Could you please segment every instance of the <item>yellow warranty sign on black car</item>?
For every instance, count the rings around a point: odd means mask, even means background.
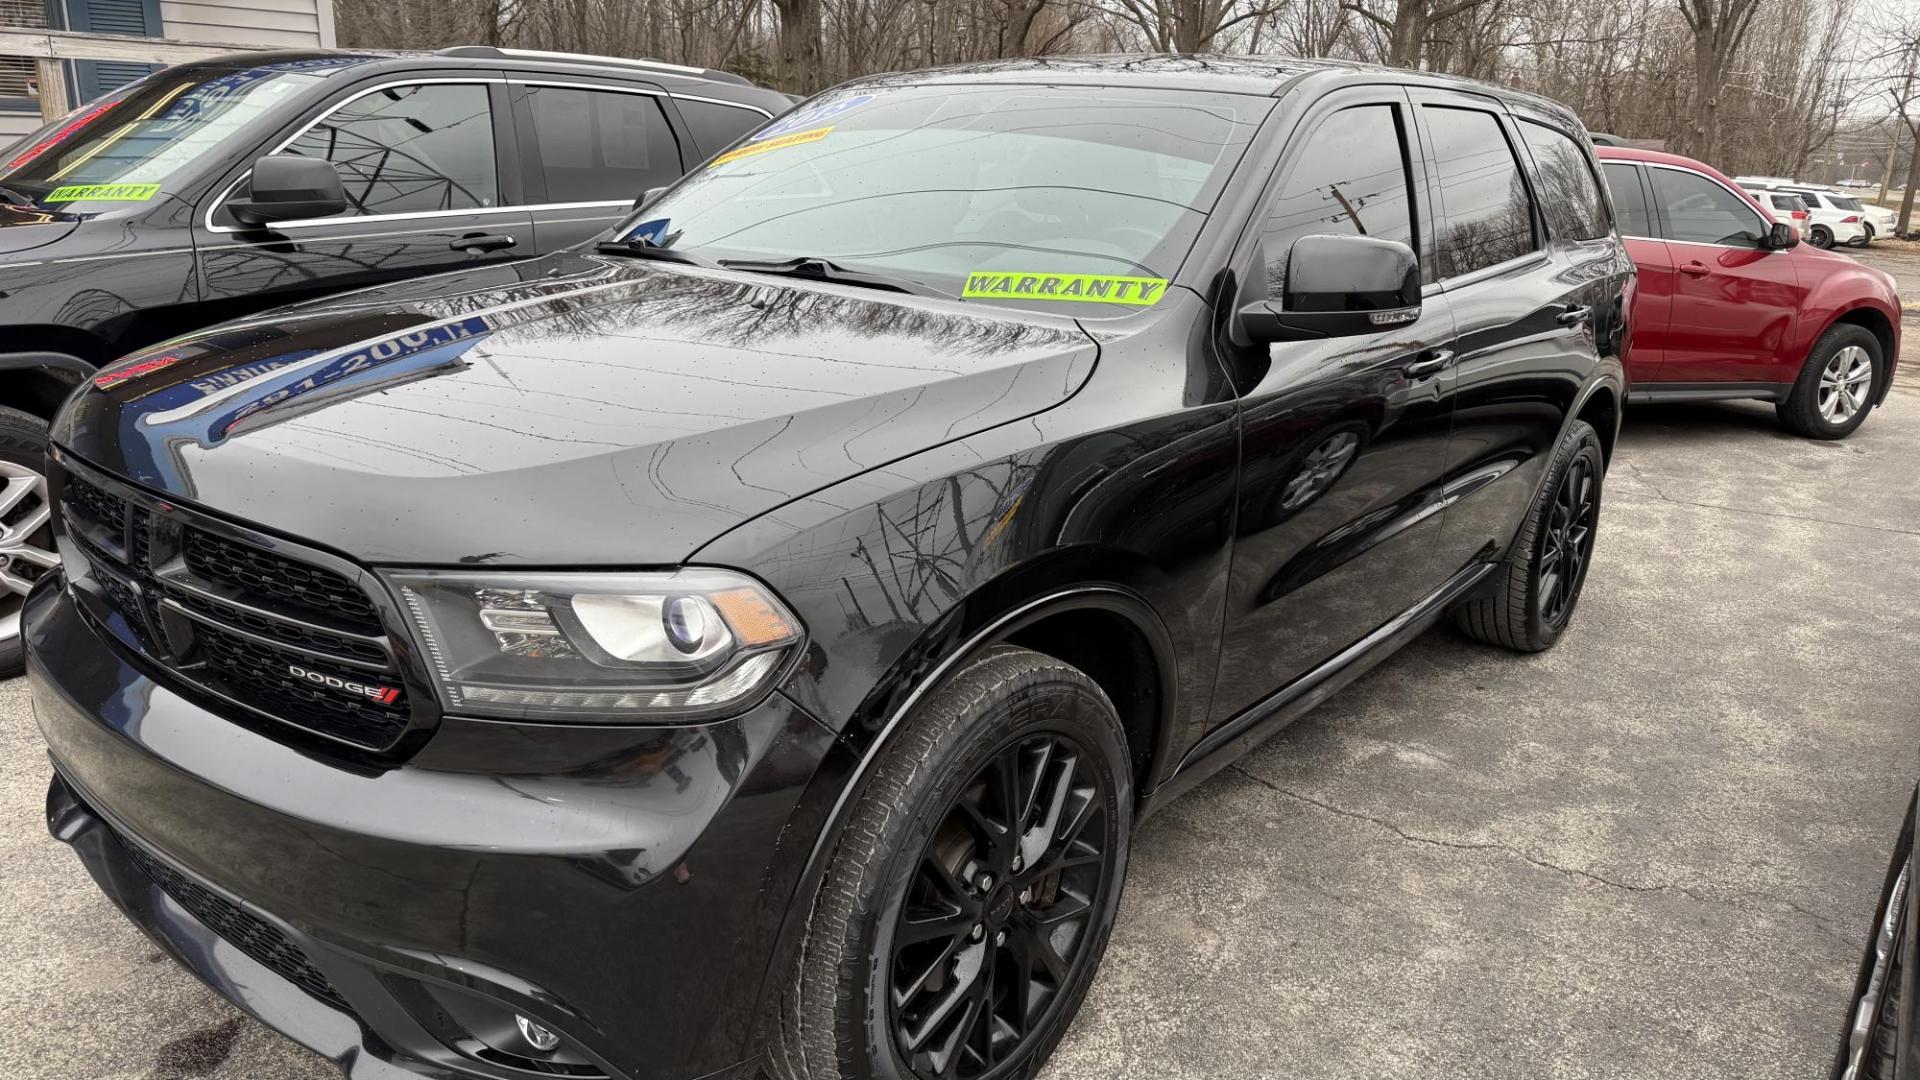
[[[1152,306],[1164,292],[1168,280],[1162,278],[1103,275],[1019,272],[973,272],[968,277],[961,296],[971,298],[1034,299],[1058,301],[1110,303],[1138,306]]]

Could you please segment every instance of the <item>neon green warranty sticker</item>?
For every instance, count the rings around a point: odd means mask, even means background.
[[[1058,301],[1112,303],[1139,306],[1152,306],[1164,292],[1168,280],[1159,278],[1103,275],[1014,272],[976,272],[969,274],[962,293],[962,297],[1035,299]]]
[[[45,196],[43,201],[49,203],[55,202],[91,200],[104,201],[149,201],[159,192],[161,184],[155,183],[132,184],[116,184],[69,185],[56,188]]]

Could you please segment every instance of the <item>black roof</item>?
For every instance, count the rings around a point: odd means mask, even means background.
[[[1043,81],[1068,85],[1123,85],[1275,95],[1306,76],[1321,75],[1332,81],[1344,75],[1371,82],[1385,81],[1459,89],[1498,96],[1569,120],[1575,117],[1564,105],[1528,92],[1449,75],[1415,71],[1355,61],[1273,55],[1181,54],[1176,53],[1053,56],[968,63],[920,71],[892,73],[852,80],[843,87]]]

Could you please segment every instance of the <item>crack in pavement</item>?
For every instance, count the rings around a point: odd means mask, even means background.
[[[1779,915],[1781,911],[1769,905],[1776,904],[1800,914],[1851,948],[1858,944],[1855,936],[1837,929],[1827,918],[1792,901],[1773,897],[1762,897],[1766,904],[1757,905],[1739,897],[1715,897],[1678,883],[1637,884],[1616,880],[1590,871],[1560,865],[1501,843],[1451,840],[1412,833],[1389,820],[1335,805],[1286,788],[1252,772],[1236,761],[1229,769],[1271,792],[1313,806],[1333,815],[1370,824],[1390,832],[1409,843],[1473,852],[1491,851],[1511,856],[1538,868],[1551,871],[1571,879],[1583,879],[1609,888],[1634,894],[1677,893],[1702,903],[1721,904],[1743,910]]]
[[[1621,459],[1636,480],[1647,488],[1655,499],[1679,505],[1791,520],[1807,523],[1860,529],[1897,535],[1920,536],[1920,530],[1914,530],[1821,518],[1778,511],[1771,511],[1688,500],[1669,496],[1645,476],[1631,460]],[[1632,496],[1631,492],[1617,493]]]

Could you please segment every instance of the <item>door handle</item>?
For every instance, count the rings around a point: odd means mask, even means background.
[[[475,232],[463,235],[449,244],[450,249],[477,253],[514,248],[518,243],[514,236],[507,234],[492,234]]]
[[[1710,268],[1700,261],[1692,261],[1680,265],[1678,269],[1682,272],[1693,276],[1703,276],[1710,273]]]
[[[1455,351],[1450,349],[1437,348],[1423,351],[1416,359],[1403,367],[1404,374],[1409,378],[1420,378],[1439,372],[1452,364],[1456,357]]]
[[[1555,317],[1556,321],[1562,326],[1572,326],[1589,321],[1592,316],[1592,309],[1587,306],[1571,306]]]

